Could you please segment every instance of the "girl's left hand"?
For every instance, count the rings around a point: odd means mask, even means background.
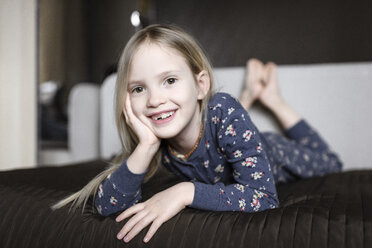
[[[116,238],[120,239],[124,238],[124,242],[128,242],[138,234],[143,229],[151,223],[152,223],[149,230],[145,236],[144,242],[148,242],[162,224],[174,216],[187,206],[191,204],[194,196],[194,184],[190,182],[182,182],[156,194],[145,202],[137,204],[127,209],[116,218],[116,221],[119,222],[133,215],[127,222],[118,234]]]
[[[132,107],[131,97],[128,93],[126,99],[125,104],[123,110],[124,115],[127,123],[135,133],[137,136],[139,140],[139,144],[147,144],[153,147],[155,151],[157,151],[160,145],[160,140],[154,133],[150,126],[145,123],[138,118],[134,113]]]

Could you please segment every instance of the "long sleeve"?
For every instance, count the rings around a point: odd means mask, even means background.
[[[110,175],[99,185],[98,190],[95,197],[95,206],[98,211],[101,215],[106,216],[126,209],[135,204],[141,200],[141,184],[146,173],[140,174],[134,174],[129,170],[127,164],[126,160],[117,170]]]
[[[214,125],[214,130],[217,134],[217,152],[216,156],[226,161],[233,175],[233,182],[229,183],[225,183],[219,182],[215,184],[208,184],[203,182],[193,181],[195,188],[195,193],[193,202],[190,207],[207,210],[222,211],[237,211],[254,212],[277,207],[278,201],[275,185],[267,156],[262,148],[260,138],[256,129],[249,117],[247,113],[237,101],[226,94],[219,103],[211,107],[209,118],[211,118]],[[221,166],[217,166],[214,171],[228,169]]]

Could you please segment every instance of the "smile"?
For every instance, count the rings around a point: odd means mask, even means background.
[[[170,112],[162,113],[158,115],[153,115],[151,118],[154,120],[162,120],[168,118],[174,114],[175,112],[176,111],[172,111]]]
[[[178,111],[176,110],[169,110],[171,111],[167,111],[159,112],[149,116],[149,117],[152,121],[154,123],[158,125],[164,124],[169,122],[173,120],[176,112]]]

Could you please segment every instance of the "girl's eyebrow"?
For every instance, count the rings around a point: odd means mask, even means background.
[[[157,77],[162,79],[163,78],[169,75],[170,74],[179,73],[179,71],[177,70],[169,70],[165,71],[161,73],[159,73]]]
[[[131,80],[133,81],[129,81],[128,83],[128,87],[129,89],[132,85],[136,85],[143,84],[143,81],[141,80]]]
[[[168,70],[160,73],[156,76],[157,78],[162,79],[171,74],[179,73],[181,71],[175,70]],[[129,86],[133,85],[143,84],[145,82],[142,80],[132,80],[128,82],[128,87],[131,87]]]

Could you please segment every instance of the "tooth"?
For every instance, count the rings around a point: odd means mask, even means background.
[[[153,119],[155,120],[159,120],[167,118],[175,113],[173,112],[175,111],[171,111],[171,112],[161,114],[160,116],[154,116]]]

